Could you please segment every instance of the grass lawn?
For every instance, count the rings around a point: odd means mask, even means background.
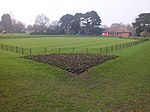
[[[6,34],[0,33],[0,39],[4,39],[15,38],[26,37],[30,36],[28,34],[24,33],[8,33]]]
[[[8,33],[6,34],[0,33],[0,39],[10,39],[23,38],[35,38],[39,37],[37,38],[44,37],[78,37],[75,35],[30,35],[27,33]],[[89,35],[88,37],[90,37]]]
[[[91,69],[87,72],[79,76],[73,76],[69,73],[60,69],[43,64],[20,58],[21,55],[5,51],[0,50],[0,112],[8,112],[12,111],[25,112],[56,112],[75,112],[79,111],[84,112],[88,111],[91,112],[116,112],[120,111],[127,112],[131,111],[136,112],[149,112],[150,110],[150,58],[150,41],[125,49],[112,53],[120,57],[109,62],[98,66]],[[47,41],[51,42],[49,41],[53,38],[41,41],[39,37],[39,41],[35,42],[35,39],[28,40],[28,39],[7,40],[0,40],[0,44],[5,41],[6,44],[20,45],[26,47],[30,47],[30,46],[34,48],[39,47],[38,43],[42,42],[44,47],[49,46]],[[97,46],[102,42],[97,40],[100,38],[94,38],[91,43],[95,46],[94,42],[98,43]],[[81,45],[75,40],[70,39],[70,45],[75,42],[77,46]],[[61,44],[64,45],[63,41],[65,40],[60,39]],[[50,46],[56,46],[54,41],[54,45],[50,44]],[[83,37],[83,43],[86,43]],[[34,40],[35,44],[31,44]],[[110,43],[106,41],[107,45]]]
[[[93,48],[97,48],[109,46],[124,43],[126,43],[134,41],[136,40],[132,39],[126,39],[114,38],[98,37],[92,37],[94,38],[88,37],[40,37],[38,38],[27,38],[11,39],[1,39],[0,44],[4,44],[16,46],[21,46],[25,48],[31,48],[35,49],[46,48],[74,48],[72,47],[79,48],[87,48],[85,47]]]
[[[63,53],[69,52],[69,53],[73,52],[73,48],[74,50],[74,52],[80,53],[80,52],[84,53],[86,52],[86,48],[88,48],[90,53],[96,53],[100,51],[99,48],[103,48],[108,46],[117,45],[125,43],[127,43],[132,42],[137,40],[133,39],[125,39],[115,38],[97,37],[62,37],[63,36],[58,37],[54,37],[50,36],[52,37],[45,37],[31,38],[27,38],[9,39],[2,39],[0,40],[0,44],[9,45],[8,47],[9,51],[12,44],[14,52],[16,48],[15,46],[19,46],[18,51],[22,52],[21,51],[22,47],[26,50],[24,50],[26,55],[30,53],[30,49],[32,49],[32,54],[37,54],[46,52],[45,51],[45,47],[47,53],[57,53],[59,52],[59,48],[61,49],[60,52]],[[3,45],[0,45],[0,50],[2,46]]]

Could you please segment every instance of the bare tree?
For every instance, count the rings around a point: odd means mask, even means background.
[[[38,31],[36,32],[39,32],[44,33],[46,30],[49,23],[49,18],[47,17],[43,14],[39,15],[36,17],[34,27],[35,25],[37,29],[38,26]]]

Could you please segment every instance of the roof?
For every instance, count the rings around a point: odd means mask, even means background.
[[[110,32],[108,33],[115,32],[132,32],[132,31],[126,28],[114,27],[109,27],[111,28],[107,28],[104,32]]]

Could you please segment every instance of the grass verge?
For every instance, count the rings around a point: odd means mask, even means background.
[[[79,76],[73,76],[66,72],[62,70],[43,64],[20,58],[20,55],[0,50],[0,111],[3,112],[17,111],[26,112],[26,111],[31,112],[44,111],[46,112],[53,111],[63,112],[61,111],[70,112],[82,111],[99,112],[99,111],[106,112],[128,111],[143,112],[149,112],[150,110],[150,62],[150,42],[146,42],[114,53],[112,54],[119,56],[119,58],[110,62],[103,64],[93,68],[87,72]]]

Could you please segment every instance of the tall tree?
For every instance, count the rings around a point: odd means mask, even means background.
[[[101,24],[101,20],[98,14],[96,13],[98,12],[92,11],[90,12],[88,12],[85,14],[87,22],[87,29],[89,29],[89,34],[94,34],[94,30],[97,28],[98,29],[99,28]]]
[[[14,24],[13,25],[13,32],[16,33],[20,33],[25,32],[25,26],[22,22],[18,21],[15,20]]]
[[[47,17],[43,14],[39,15],[38,15],[35,20],[35,24],[34,25],[36,32],[39,32],[44,33],[46,30],[49,23],[49,18]]]
[[[138,19],[137,17],[134,23],[132,23],[133,27],[137,28],[136,29],[136,33],[139,37],[141,33],[141,32],[145,31],[150,33],[150,13],[140,13],[142,14],[138,15]]]
[[[81,34],[79,33],[86,34],[95,34],[95,30],[97,30],[96,32],[102,28],[98,27],[101,25],[101,20],[97,13],[98,12],[92,11],[90,12],[88,12],[84,14],[80,13],[76,13],[74,16],[69,14],[67,14],[61,17],[60,20],[61,26],[66,30],[64,31],[68,31],[68,30],[72,33],[78,34],[77,33]]]
[[[66,33],[69,33],[72,20],[74,19],[74,16],[70,14],[67,14],[61,17],[59,23],[60,21],[60,26],[63,28]]]
[[[85,34],[91,34],[89,35],[96,34],[94,33],[101,29],[100,27],[101,23],[101,20],[98,14],[96,13],[98,12],[92,11],[90,12],[88,12],[84,14],[82,14],[80,18],[80,22],[81,30],[85,32]]]
[[[4,14],[2,17],[2,21],[1,19],[2,23],[3,26],[5,31],[6,30],[8,32],[12,32],[12,28],[11,17],[9,14]]]
[[[81,13],[76,13],[74,16],[72,21],[71,22],[71,29],[72,33],[76,34],[80,34],[81,32],[81,25],[80,21],[81,23],[81,18],[83,14]]]

